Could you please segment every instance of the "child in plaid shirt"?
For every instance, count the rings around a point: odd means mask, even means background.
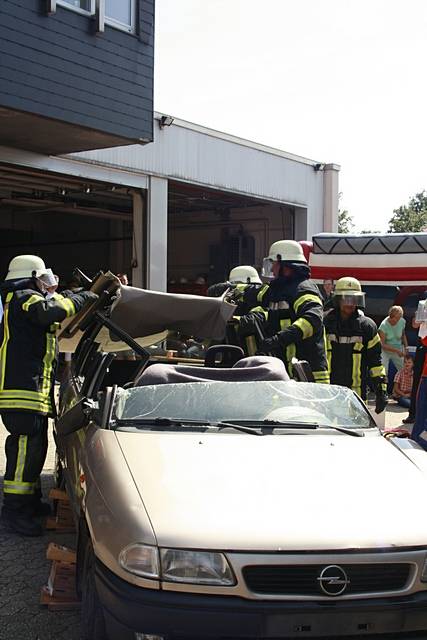
[[[393,394],[393,398],[397,400],[398,404],[408,409],[410,405],[411,392],[413,380],[413,358],[407,354],[404,359],[404,364],[402,369],[396,373],[394,380]]]

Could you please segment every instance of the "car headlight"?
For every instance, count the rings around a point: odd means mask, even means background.
[[[149,545],[139,544],[131,544],[123,549],[119,556],[119,563],[122,568],[131,573],[148,578],[159,578],[159,557],[157,548]]]
[[[160,549],[161,567],[161,576],[163,580],[174,582],[199,584],[206,585],[230,586],[235,584],[235,579],[225,556],[221,553],[216,552],[194,551],[175,549]]]

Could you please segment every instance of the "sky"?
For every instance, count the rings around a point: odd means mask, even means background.
[[[427,72],[427,0],[156,0],[155,110],[325,163],[333,162],[340,165],[340,208],[348,210],[355,224],[355,230],[386,230],[394,209],[407,202],[412,195],[427,188]]]

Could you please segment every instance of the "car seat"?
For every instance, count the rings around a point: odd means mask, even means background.
[[[289,381],[289,377],[283,362],[277,358],[266,356],[253,356],[238,360],[232,368],[210,367],[196,367],[184,365],[173,365],[157,363],[146,368],[135,382],[133,386],[142,386],[162,384],[198,382],[205,381],[227,381],[231,382],[264,381]]]

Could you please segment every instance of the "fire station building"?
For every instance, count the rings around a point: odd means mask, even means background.
[[[110,0],[106,5],[104,0],[14,0],[0,5],[0,270],[3,275],[10,259],[18,253],[38,253],[58,274],[65,285],[76,265],[91,275],[100,269],[126,272],[134,285],[165,291],[169,282],[191,282],[202,274],[210,282],[223,280],[234,265],[247,263],[259,267],[272,241],[283,238],[306,239],[321,231],[337,231],[339,165],[305,158],[225,134],[153,111],[154,0]]]

